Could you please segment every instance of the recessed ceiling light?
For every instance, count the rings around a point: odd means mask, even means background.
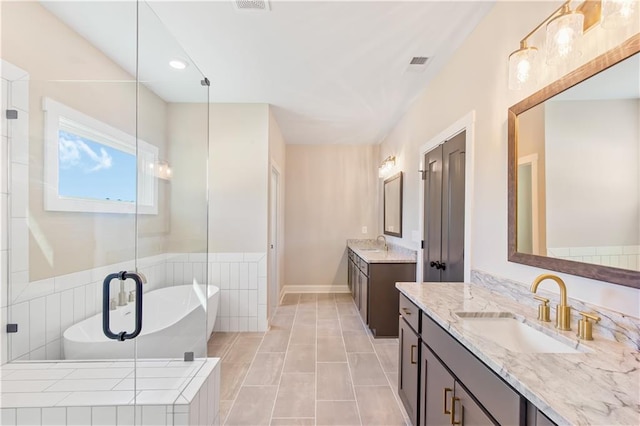
[[[180,59],[172,59],[169,63],[170,66],[175,69],[181,70],[185,69],[188,65],[189,64],[185,61]]]

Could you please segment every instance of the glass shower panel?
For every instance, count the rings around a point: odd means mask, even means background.
[[[213,293],[208,287],[207,210],[208,104],[208,82],[205,77],[153,10],[153,4],[140,2],[138,20],[138,122],[137,133],[139,150],[150,143],[157,148],[157,156],[138,157],[144,162],[145,171],[154,179],[153,193],[148,195],[147,201],[155,200],[158,209],[145,212],[142,208],[143,199],[139,199],[138,226],[138,269],[146,275],[144,310],[152,318],[149,326],[158,337],[137,340],[137,365],[147,365],[149,359],[174,359],[166,368],[182,369],[190,378],[196,374],[207,354],[207,341],[212,331],[215,314],[212,301]],[[145,393],[145,384],[138,381],[138,390]],[[183,362],[192,354],[196,362]]]
[[[102,331],[103,281],[108,274],[120,271],[135,271],[137,206],[136,187],[140,169],[137,165],[136,114],[136,30],[137,12],[135,2],[2,2],[2,27],[3,93],[8,95],[8,109],[15,111],[15,118],[7,122],[7,136],[3,143],[2,174],[7,183],[2,196],[3,237],[8,235],[3,264],[2,298],[8,324],[17,324],[17,332],[8,335],[3,361],[38,360],[59,360],[134,359],[134,343],[108,340]],[[128,297],[133,286],[130,279],[121,284],[115,279],[108,295],[112,330],[132,332],[135,323]],[[129,362],[130,374],[134,375],[134,364]],[[133,386],[129,392],[133,399]]]

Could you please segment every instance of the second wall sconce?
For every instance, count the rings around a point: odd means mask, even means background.
[[[379,177],[382,178],[386,177],[387,173],[394,167],[396,163],[396,159],[395,156],[388,156],[380,165],[378,170],[379,174]]]

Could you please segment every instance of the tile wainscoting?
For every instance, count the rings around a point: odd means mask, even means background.
[[[62,360],[62,334],[69,326],[102,312],[102,283],[105,276],[113,272],[135,269],[133,260],[33,282],[21,288],[20,294],[9,294],[5,283],[2,290],[3,297],[8,294],[13,302],[3,314],[2,320],[3,324],[2,333],[6,332],[5,321],[18,324],[19,332],[7,335],[9,344],[7,348],[3,346],[3,360]],[[149,279],[144,292],[164,287],[189,284],[194,280],[203,284],[208,277],[210,283],[220,288],[220,300],[215,327],[215,331],[267,331],[267,272],[266,253],[210,253],[208,261],[205,253],[185,254],[171,253],[138,259],[139,270]],[[116,285],[111,285],[111,297],[116,297],[118,290]],[[127,290],[131,289],[132,284],[127,283]]]

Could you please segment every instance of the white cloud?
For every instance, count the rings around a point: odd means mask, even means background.
[[[85,173],[92,173],[104,169],[108,169],[112,167],[113,163],[113,159],[105,149],[100,146],[100,154],[95,151],[79,138],[71,138],[59,135],[59,154],[60,168],[67,169],[74,167],[81,167]]]

